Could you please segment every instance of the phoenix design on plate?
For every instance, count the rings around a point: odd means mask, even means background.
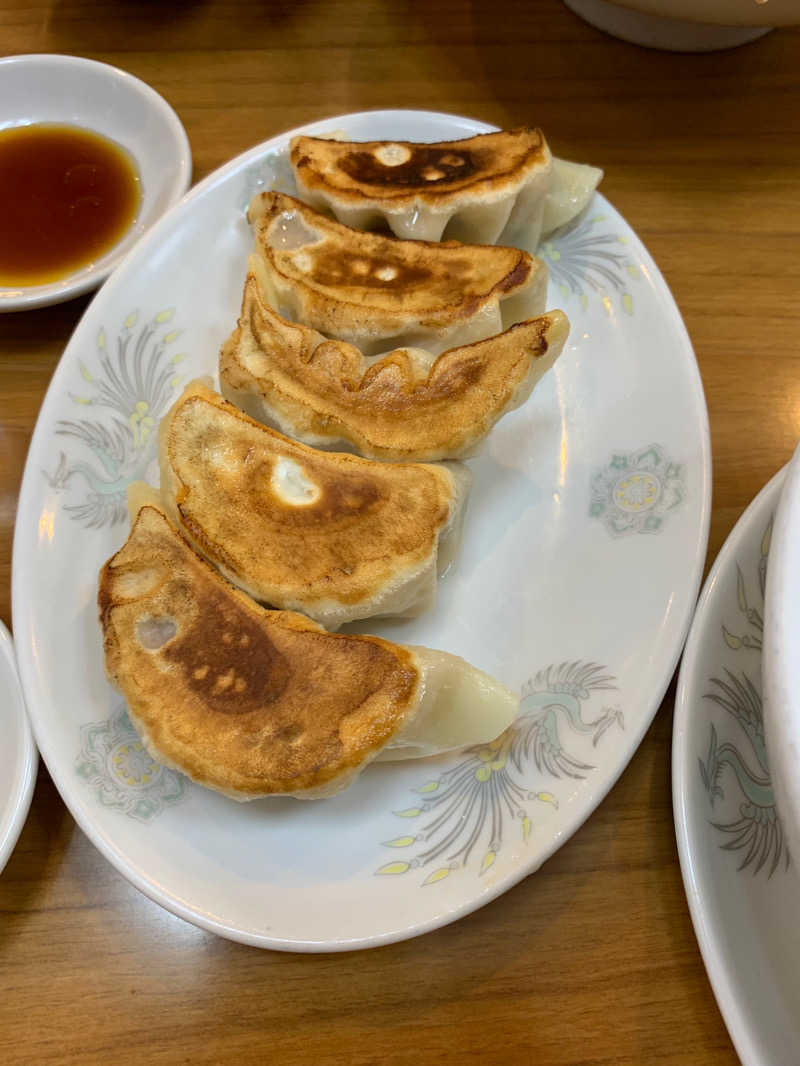
[[[78,452],[61,450],[54,473],[43,472],[52,490],[62,493],[76,487],[75,502],[64,505],[71,518],[92,529],[121,523],[127,518],[126,491],[131,482],[147,479],[148,469],[155,459],[158,422],[167,409],[181,380],[175,369],[186,353],[167,354],[182,332],[170,326],[174,310],[165,309],[146,319],[137,310],[128,315],[110,345],[104,328],[97,335],[97,352],[92,370],[82,360],[78,363],[84,386],[80,393],[69,392],[71,403],[86,412],[85,416],[59,420],[55,433]]]
[[[710,737],[706,757],[698,759],[700,776],[713,810],[717,800],[725,802],[728,787],[738,800],[738,809],[725,818],[710,821],[714,828],[729,838],[721,848],[742,853],[738,870],[750,868],[755,875],[765,868],[770,878],[781,865],[788,869],[790,858],[779,816],[776,809],[766,750],[760,684],[760,670],[734,672],[726,668],[723,677],[710,677],[711,690],[704,696],[726,712],[725,725],[732,721],[739,727],[721,741],[715,723],[710,723]],[[745,572],[737,565],[737,606],[742,618],[733,629],[722,624],[721,631],[726,646],[734,652],[752,651],[760,658],[763,633],[763,610],[768,556],[773,522],[771,517],[762,536],[755,565],[755,600],[749,592]]]
[[[470,748],[457,763],[415,790],[416,798],[412,805],[394,812],[395,816],[416,823],[410,831],[383,842],[385,847],[401,850],[404,856],[382,865],[375,873],[394,876],[430,867],[421,884],[425,886],[440,882],[457,870],[466,868],[475,854],[477,874],[485,875],[511,837],[519,844],[527,843],[534,822],[530,802],[559,807],[558,796],[541,786],[556,778],[584,779],[595,767],[576,755],[572,743],[576,736],[590,737],[594,748],[610,727],[624,728],[623,712],[617,707],[602,707],[594,717],[584,715],[584,706],[597,693],[616,690],[615,678],[597,663],[574,661],[546,667],[523,686],[520,715],[510,727],[491,743]]]

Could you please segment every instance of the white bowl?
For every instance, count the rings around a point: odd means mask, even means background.
[[[726,26],[765,27],[800,23],[797,0],[614,0],[621,6],[657,16],[684,20],[695,23]]]
[[[800,4],[795,0],[679,0],[564,0],[567,6],[594,26],[616,37],[643,46],[679,52],[704,52],[739,46],[761,37],[774,26],[800,24]]]
[[[176,114],[161,96],[142,81],[117,68],[91,60],[61,55],[23,55],[0,59],[0,129],[45,122],[78,126],[99,133],[124,147],[134,159],[141,179],[142,201],[136,219],[122,238],[102,257],[53,283],[16,287],[0,286],[0,312],[27,309],[61,302],[97,287],[143,234],[187,190],[191,176],[191,153],[186,133]]]
[[[800,444],[789,467],[775,519],[768,565],[765,603],[763,673],[765,734],[778,811],[795,861],[800,860]]]

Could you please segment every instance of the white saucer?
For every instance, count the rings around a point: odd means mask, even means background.
[[[739,46],[754,41],[770,31],[772,25],[729,25],[741,17],[741,4],[738,18],[722,15],[722,24],[716,23],[713,3],[704,5],[707,10],[699,11],[698,0],[692,0],[692,9],[687,13],[682,3],[656,2],[652,0],[622,0],[622,4],[615,0],[566,0],[565,5],[595,27],[619,39],[645,47],[678,52],[710,52]],[[749,7],[753,23],[762,22],[764,17],[758,14],[762,9],[751,3]],[[728,10],[732,4],[727,0]]]
[[[5,866],[17,841],[29,809],[36,779],[38,755],[25,709],[17,671],[12,639],[5,626],[0,621],[0,733],[2,740],[0,747],[0,873]]]
[[[780,471],[750,505],[727,540],[712,569],[700,599],[685,650],[677,694],[673,743],[673,803],[683,878],[695,930],[712,986],[735,1047],[745,1066],[782,1066],[797,1061],[800,1033],[800,929],[796,918],[800,885],[776,811],[764,745],[761,691],[761,647],[764,623],[764,593],[773,519],[786,472]]]
[[[191,152],[185,131],[175,112],[158,93],[137,78],[112,66],[79,57],[56,55],[22,55],[0,59],[0,129],[45,122],[85,127],[120,144],[132,155],[138,167],[142,188],[142,202],[136,220],[123,238],[105,256],[58,281],[41,285],[16,287],[0,286],[0,312],[27,309],[58,303],[98,287],[146,230],[187,190],[191,176]]]

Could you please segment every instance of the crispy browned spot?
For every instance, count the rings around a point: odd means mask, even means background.
[[[407,264],[400,256],[383,255],[375,258],[361,252],[357,255],[343,254],[341,247],[330,250],[326,244],[308,247],[307,254],[312,264],[307,276],[320,285],[328,286],[355,285],[366,288],[402,292],[425,285],[426,280],[431,279],[432,271],[426,267]],[[515,284],[521,283],[526,276],[524,269]],[[392,276],[381,276],[388,266]],[[457,265],[453,264],[450,269],[457,270]]]
[[[381,747],[400,726],[415,702],[419,674],[408,651],[376,638],[328,634],[300,614],[265,611],[214,573],[176,532],[156,507],[143,507],[123,548],[103,566],[98,585],[108,676],[123,689],[133,719],[159,754],[202,783],[247,795],[313,789],[350,772]],[[142,617],[171,618],[176,622],[177,633],[160,648],[148,649],[136,638],[137,626]]]
[[[526,127],[478,135],[457,141],[422,144],[407,142],[342,142],[302,136],[293,139],[290,151],[292,164],[302,185],[309,189],[327,189],[345,201],[353,203],[365,198],[409,204],[415,198],[440,200],[454,193],[475,187],[485,191],[505,188],[523,178],[529,167],[547,164],[549,153],[541,130]],[[387,147],[407,152],[407,158],[393,166],[381,159]]]
[[[202,594],[196,595],[197,613],[191,624],[181,626],[178,636],[164,648],[164,658],[182,671],[184,683],[201,697],[208,709],[227,714],[244,714],[260,709],[264,711],[285,693],[291,670],[286,658],[252,618],[234,601],[228,602]]]
[[[161,435],[162,489],[169,512],[197,548],[243,588],[263,602],[313,608],[317,601],[364,604],[389,584],[411,574],[433,557],[438,536],[449,518],[453,489],[447,470],[414,464],[382,464],[350,455],[316,451],[260,425],[219,396],[196,383],[178,401],[163,424]],[[293,502],[282,495],[276,470],[284,462],[299,470],[313,490],[308,499]]]
[[[420,145],[403,145],[412,152],[407,162],[392,166],[381,163],[374,153],[354,151],[338,161],[339,168],[351,178],[360,183],[391,186],[419,186],[430,187],[440,184],[446,184],[456,179],[466,179],[481,169],[480,153],[462,149],[455,152],[452,148]]]

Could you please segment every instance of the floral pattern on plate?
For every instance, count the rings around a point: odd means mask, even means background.
[[[139,822],[148,823],[167,808],[176,805],[189,793],[189,781],[184,776],[159,764],[148,753],[122,705],[107,720],[84,725],[81,729],[81,750],[76,762],[76,772],[93,792],[102,806],[116,809]]]
[[[627,238],[617,232],[605,230],[602,224],[608,220],[603,213],[583,217],[551,235],[539,245],[538,252],[548,265],[551,278],[565,300],[577,298],[583,311],[587,310],[591,296],[597,297],[608,315],[612,314],[615,298],[625,314],[632,315],[634,311],[634,298],[629,289],[630,282],[641,280],[641,272],[627,248]]]
[[[797,918],[798,876],[775,812],[771,775],[763,743],[771,740],[762,723],[761,677],[765,582],[768,552],[774,560],[772,518],[783,490],[786,471],[780,471],[755,497],[728,536],[711,569],[701,594],[683,656],[675,704],[672,769],[675,829],[686,896],[702,956],[721,1011],[743,1066],[783,1066],[796,1060],[800,1037],[800,985],[797,980],[800,934]]]
[[[763,612],[767,563],[774,516],[770,516],[760,541],[758,558],[748,560],[747,569],[755,574],[754,589],[748,593],[748,582],[741,566],[737,564],[737,605],[742,618],[730,628],[723,622],[721,631],[725,644],[734,651],[752,651],[760,661],[736,673],[725,667],[724,676],[711,676],[709,683],[714,688],[704,696],[724,710],[727,716],[720,725],[721,740],[714,722],[710,722],[710,738],[705,758],[698,758],[699,772],[713,812],[718,802],[724,815],[710,823],[729,839],[720,845],[723,849],[742,853],[738,870],[750,868],[755,875],[763,869],[770,878],[779,868],[788,869],[790,859],[775,801],[770,774],[764,732],[760,669],[763,629]]]
[[[652,444],[637,451],[614,454],[605,468],[596,471],[591,481],[590,515],[601,520],[612,535],[616,537],[639,533],[657,533],[661,531],[667,515],[683,502],[686,490],[684,468],[670,459],[660,445]]]
[[[387,848],[416,850],[413,857],[389,861],[375,872],[381,875],[397,875],[439,863],[420,883],[425,886],[440,882],[457,870],[467,868],[474,853],[476,873],[481,876],[493,865],[510,831],[523,843],[529,839],[533,815],[527,804],[536,801],[558,808],[560,800],[550,791],[539,788],[539,779],[584,778],[595,768],[570,750],[575,736],[591,736],[594,747],[611,726],[625,727],[622,711],[617,707],[602,707],[597,717],[584,718],[583,705],[597,692],[615,690],[614,676],[595,663],[574,662],[551,666],[541,671],[522,688],[521,713],[510,727],[490,743],[473,747],[457,763],[416,789],[417,799],[412,806],[393,812],[399,818],[419,821],[412,831],[383,842]]]
[[[82,359],[77,364],[85,385],[81,393],[69,392],[70,401],[79,409],[93,410],[93,416],[59,420],[55,433],[76,447],[77,451],[61,451],[53,473],[42,471],[52,490],[64,494],[73,489],[72,502],[63,504],[71,518],[92,529],[123,522],[127,518],[126,490],[133,481],[154,479],[150,467],[155,461],[158,422],[171,403],[181,379],[175,368],[186,356],[182,351],[170,356],[167,350],[182,333],[170,325],[174,311],[166,308],[145,319],[137,310],[127,315],[110,344],[104,327],[97,334],[96,364],[90,369]]]

